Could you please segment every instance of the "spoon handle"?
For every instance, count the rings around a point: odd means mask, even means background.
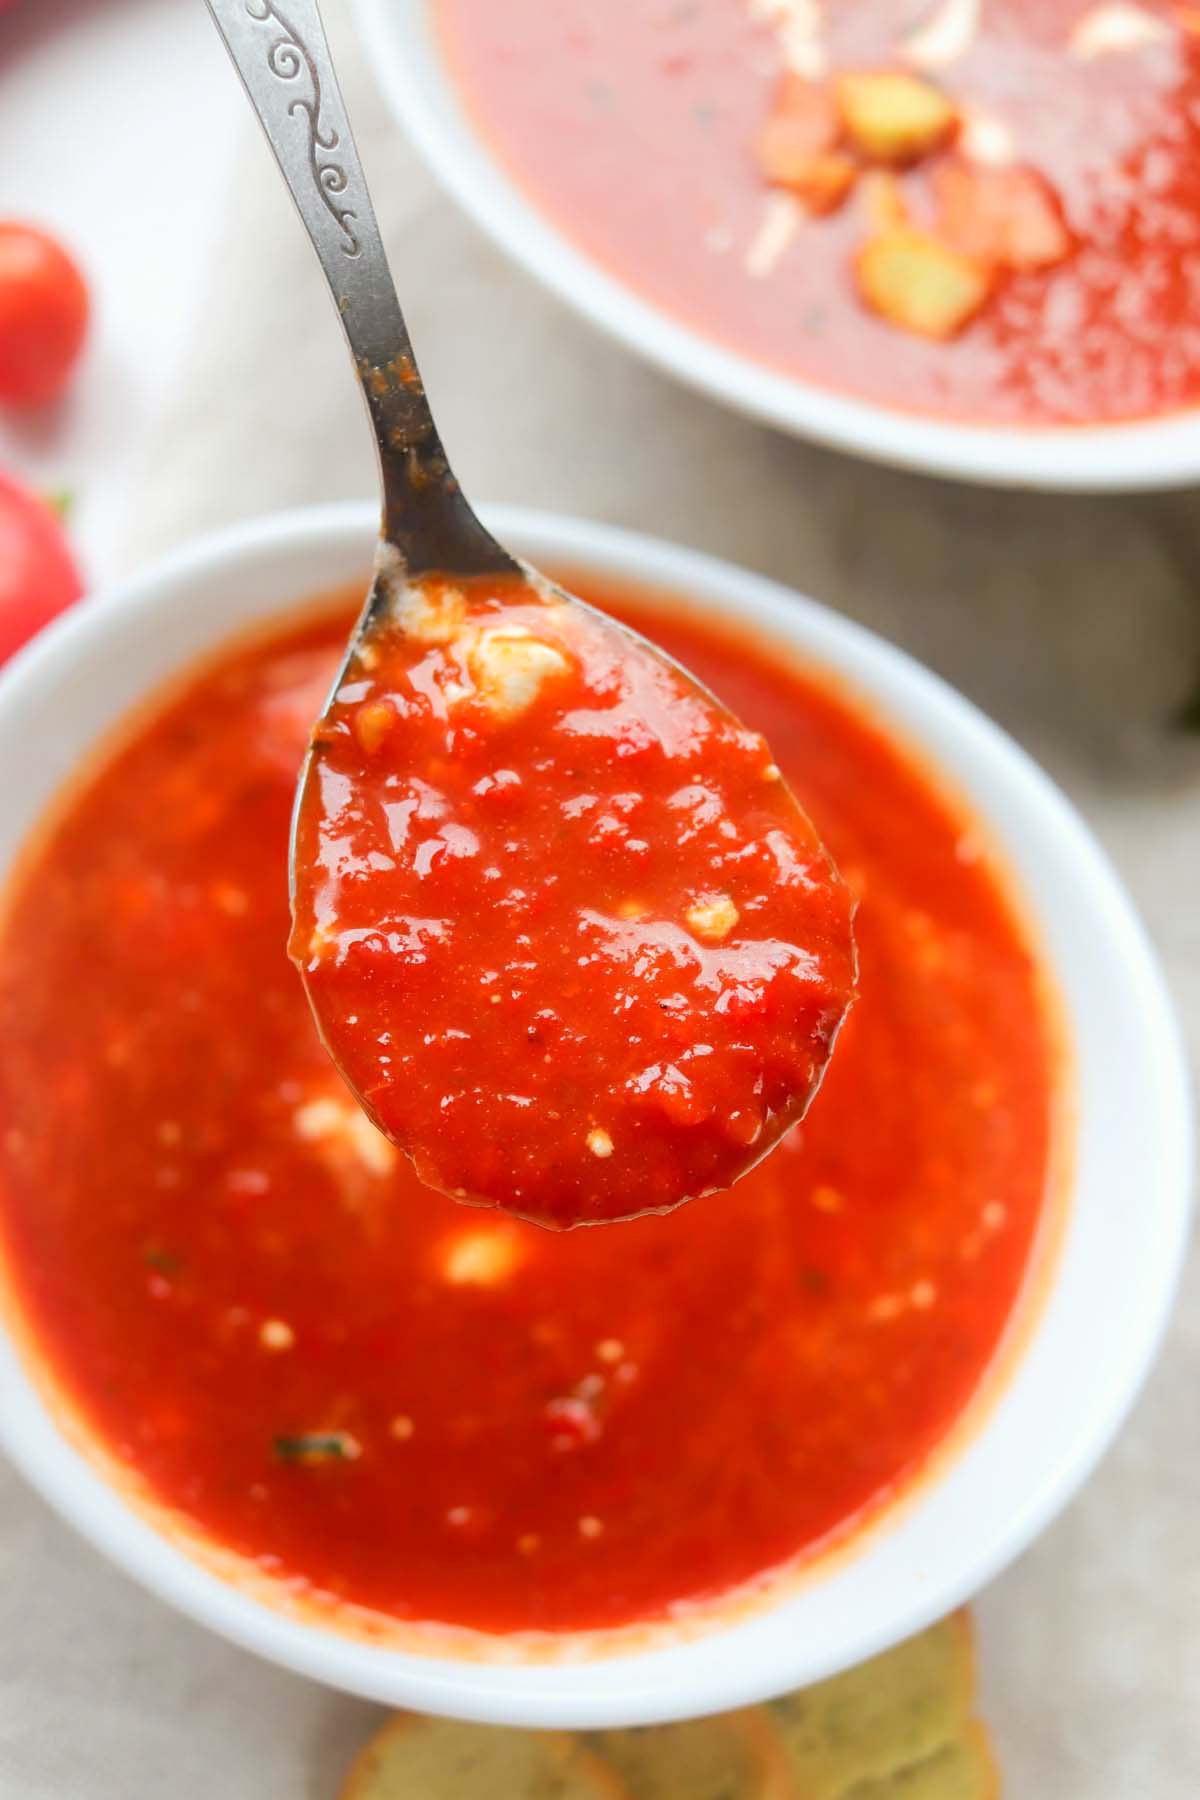
[[[259,120],[324,271],[356,367],[376,437],[383,495],[383,535],[400,550],[412,574],[436,570],[465,574],[512,570],[513,562],[479,522],[449,468],[416,365],[323,28],[317,0],[287,0],[283,9],[271,0],[205,0]]]

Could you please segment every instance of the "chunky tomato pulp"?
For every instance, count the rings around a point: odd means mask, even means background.
[[[1194,405],[1200,393],[1200,11],[1160,0],[1113,6],[1104,0],[989,0],[980,8],[950,0],[874,0],[868,5],[792,6],[783,0],[438,0],[447,54],[480,127],[526,192],[588,253],[652,301],[723,344],[806,380],[916,412],[996,423],[1100,422],[1145,416]],[[895,329],[861,305],[852,269],[871,228],[869,186],[864,182],[827,217],[798,217],[788,195],[764,181],[757,148],[787,62],[806,71],[914,69],[937,83],[960,114],[958,141],[917,169],[899,171],[902,205],[920,228],[933,216],[946,163],[1033,171],[1055,196],[1075,247],[1054,266],[1013,275],[954,342],[930,342]],[[936,44],[917,30],[939,21]]]
[[[181,1515],[299,1588],[393,1614],[498,1631],[618,1626],[730,1588],[840,1533],[908,1481],[960,1414],[995,1351],[1022,1281],[1046,1188],[1053,1073],[1037,968],[984,851],[919,770],[845,702],[771,653],[638,602],[635,618],[769,738],[857,894],[862,989],[811,1115],[736,1188],[661,1217],[564,1236],[433,1195],[351,1101],[322,1050],[287,953],[286,847],[296,768],[348,626],[348,615],[225,656],[192,680],[78,791],[14,892],[0,942],[0,1237],[15,1304],[53,1375],[100,1440]]]
[[[746,729],[671,663],[597,613],[517,575],[452,584],[436,578],[395,588],[387,615],[355,657],[316,736],[296,832],[293,950],[328,1047],[373,1117],[431,1185],[559,1228],[659,1211],[734,1182],[805,1113],[853,994],[852,897],[781,778],[761,734]]]

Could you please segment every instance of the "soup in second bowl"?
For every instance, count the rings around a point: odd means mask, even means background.
[[[1163,0],[876,0],[872,5],[800,0],[429,0],[471,113],[518,185],[581,248],[649,300],[720,343],[803,380],[897,408],[980,423],[1023,425],[1132,420],[1193,406],[1200,386],[1200,11]]]

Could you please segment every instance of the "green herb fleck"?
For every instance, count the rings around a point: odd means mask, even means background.
[[[176,1274],[181,1266],[181,1258],[175,1253],[158,1246],[149,1246],[143,1252],[143,1260],[147,1266],[164,1275]]]
[[[75,507],[76,497],[74,490],[62,488],[46,492],[43,496],[46,505],[62,525],[69,522]]]
[[[281,1462],[309,1465],[337,1461],[354,1461],[361,1453],[361,1446],[350,1433],[336,1431],[277,1436],[274,1440],[274,1453]]]

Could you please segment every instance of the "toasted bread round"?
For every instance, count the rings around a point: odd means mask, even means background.
[[[592,1733],[587,1740],[618,1771],[634,1800],[796,1800],[780,1733],[765,1707],[756,1707],[729,1714],[675,1724]]]
[[[986,1731],[977,1721],[972,1721],[950,1742],[944,1745],[931,1756],[881,1777],[856,1783],[845,1791],[839,1800],[999,1800],[1000,1790],[999,1776]]]
[[[353,1763],[341,1791],[340,1800],[632,1800],[617,1772],[570,1733],[526,1731],[474,1725],[404,1714],[392,1719],[368,1744]]]
[[[975,1679],[973,1643],[968,1615],[962,1610],[908,1641],[846,1672],[772,1702],[769,1709],[781,1735],[793,1782],[805,1800],[837,1800],[853,1783],[880,1777],[923,1760],[959,1734],[972,1713]]]

